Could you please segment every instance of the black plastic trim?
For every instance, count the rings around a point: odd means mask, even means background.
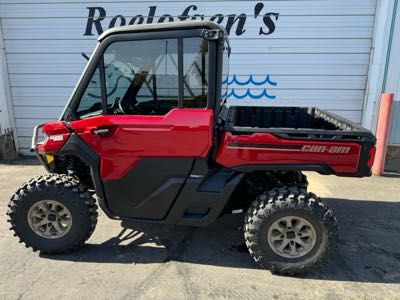
[[[100,160],[96,152],[91,149],[76,133],[72,133],[69,138],[61,149],[57,153],[57,155],[67,155],[76,156],[89,166],[92,180],[94,185],[99,205],[109,218],[114,219],[118,219],[118,217],[114,216],[106,204],[105,194],[100,176],[100,172],[99,170],[100,164]]]
[[[114,215],[118,215],[121,218],[127,218],[160,220],[164,219],[174,202],[178,196],[183,184],[190,173],[193,165],[193,158],[146,157],[141,159],[121,178],[113,180],[103,180],[103,184],[107,206]]]
[[[172,207],[164,223],[172,224],[176,224],[188,226],[207,226],[218,218],[228,202],[231,195],[244,175],[244,173],[238,173],[233,170],[224,168],[210,169],[206,159],[197,159],[190,175],[186,181],[180,193]],[[205,212],[202,214],[190,213],[191,210]]]
[[[217,50],[216,42],[209,42],[209,61],[208,82],[208,103],[207,108],[209,108],[214,109],[215,105],[216,98],[216,90],[215,90],[217,78],[216,80],[215,67],[215,65],[219,63],[217,60],[216,54]]]
[[[184,181],[181,189],[180,189],[176,198],[172,204],[164,219],[154,219],[131,217],[119,217],[123,222],[127,224],[138,221],[154,223],[171,224],[175,224],[189,226],[206,226],[213,222],[220,216],[228,202],[230,197],[244,175],[244,173],[240,173],[230,169],[220,168],[210,170],[206,159],[195,159],[190,172]],[[193,208],[195,213],[191,212]]]
[[[183,50],[183,38],[178,38],[178,79],[179,77],[178,84],[178,92],[179,96],[178,101],[178,107],[183,109],[184,105],[184,85],[183,80],[179,79],[183,79],[184,73],[184,65],[183,67],[184,62],[183,55],[184,55]]]
[[[370,158],[370,151],[374,146],[375,148],[375,140],[371,141],[366,141],[360,144],[361,145],[359,162],[358,166],[358,170],[357,173],[353,174],[343,175],[341,176],[356,177],[368,177],[372,175],[371,169],[368,165],[368,161]]]
[[[101,102],[102,106],[103,114],[107,114],[107,98],[106,85],[104,67],[104,58],[102,55],[99,61],[99,70],[100,82],[101,98]]]

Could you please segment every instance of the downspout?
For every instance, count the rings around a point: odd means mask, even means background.
[[[4,129],[8,132],[12,131],[11,132],[13,138],[14,146],[16,152],[18,155],[19,148],[16,130],[15,120],[15,116],[13,108],[13,104],[11,94],[8,70],[7,66],[6,55],[3,32],[2,29],[2,20],[0,17],[0,107],[3,111],[1,112],[3,116],[6,116],[6,122],[2,123],[6,125],[6,128],[3,128],[2,129],[0,125],[1,130],[0,135],[5,134]]]
[[[385,69],[389,69],[388,66],[390,62],[388,62],[388,53],[390,53],[389,42],[391,36],[393,40],[393,31],[391,35],[390,31],[393,26],[394,22],[392,21],[394,12],[393,9],[398,0],[378,0],[377,3],[378,4],[375,16],[374,29],[374,34],[372,42],[371,57],[367,79],[366,92],[363,108],[362,121],[362,126],[374,132],[376,125],[377,111],[379,104],[379,98],[384,80]],[[391,15],[391,19],[387,17]]]
[[[394,30],[396,19],[397,12],[398,0],[395,0],[393,8],[393,12],[392,17],[388,43],[387,52],[386,58],[384,71],[383,80],[381,91],[383,93],[385,92],[389,65],[390,60],[391,52],[393,37]]]

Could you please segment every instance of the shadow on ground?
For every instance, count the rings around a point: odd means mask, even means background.
[[[36,156],[28,155],[19,155],[19,156],[11,160],[8,160],[0,159],[0,165],[41,165],[39,160],[38,160]]]
[[[244,268],[257,268],[247,251],[244,244],[241,230],[242,215],[230,215],[222,218],[209,227],[203,228],[193,228],[140,223],[122,224],[122,230],[118,235],[100,244],[87,244],[76,252],[66,255],[43,256],[50,259],[86,262],[136,264],[161,263],[173,261],[229,267]],[[333,258],[324,266],[302,277],[324,280],[395,283],[400,283],[400,202],[393,202],[337,199],[326,199],[330,207],[335,211],[340,227],[340,242]]]

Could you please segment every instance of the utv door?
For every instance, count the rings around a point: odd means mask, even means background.
[[[212,146],[213,110],[207,107],[209,57],[208,42],[200,37],[181,36],[167,37],[154,36],[150,39],[147,33],[147,39],[119,40],[108,43],[98,60],[98,64],[74,112],[76,120],[69,123],[72,129],[96,152],[100,159],[99,169],[108,208],[115,216],[134,218],[161,219],[165,217],[189,174],[195,158],[206,158]]]

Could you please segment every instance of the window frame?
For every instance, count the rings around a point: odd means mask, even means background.
[[[108,36],[102,42],[98,44],[94,52],[90,58],[82,75],[76,89],[73,94],[66,110],[61,119],[66,121],[79,120],[75,113],[80,103],[82,97],[98,65],[99,67],[102,104],[102,115],[107,115],[107,104],[104,65],[104,60],[103,55],[108,47],[115,42],[138,41],[146,40],[169,39],[177,39],[178,41],[178,108],[183,109],[184,88],[183,83],[183,39],[196,37],[205,39],[201,35],[204,29],[203,27],[198,29],[182,30],[176,30],[170,31],[126,33]],[[217,41],[211,41],[206,39],[208,46],[208,56],[209,62],[207,78],[208,82],[207,91],[207,107],[197,109],[208,109],[213,108],[217,91],[215,90],[217,83],[218,74],[215,74],[215,67],[217,59]]]

